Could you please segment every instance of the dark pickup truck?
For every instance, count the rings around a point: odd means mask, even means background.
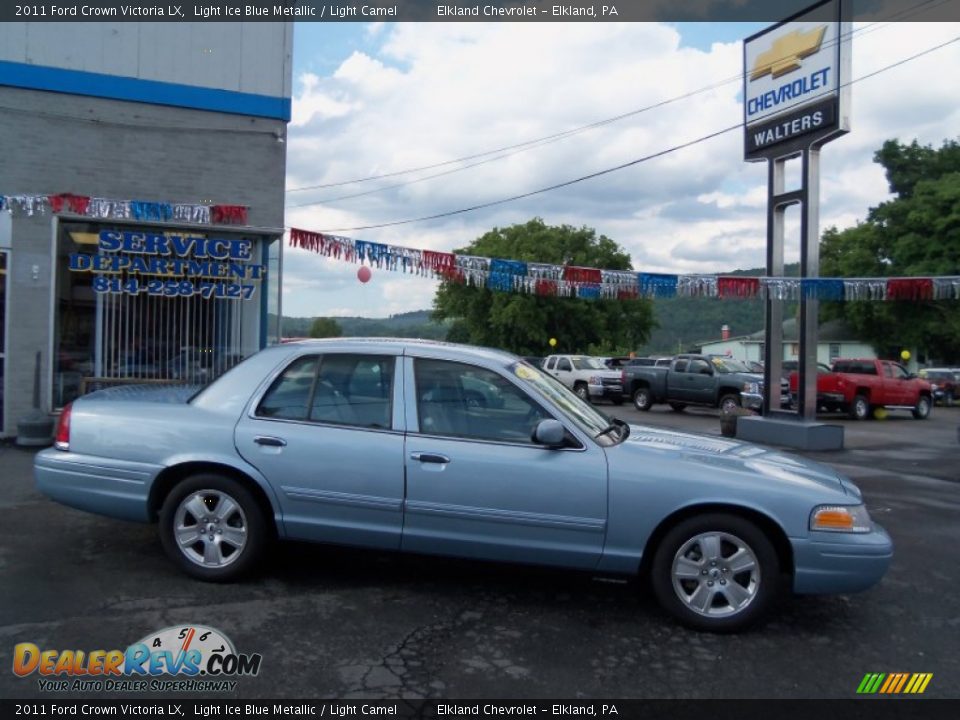
[[[744,363],[728,357],[701,355],[677,355],[669,367],[627,366],[623,368],[623,387],[638,410],[648,411],[654,403],[667,403],[676,411],[681,411],[688,405],[704,405],[718,407],[725,411],[740,406],[758,410],[763,406],[763,376],[749,371]]]

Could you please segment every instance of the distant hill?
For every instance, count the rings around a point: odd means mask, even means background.
[[[420,310],[411,312],[395,314],[384,318],[340,317],[334,318],[343,329],[344,336],[353,337],[359,336],[376,337],[406,337],[444,340],[450,324],[449,322],[438,323],[430,320],[431,310]],[[284,316],[283,321],[283,337],[307,337],[314,318],[294,317]]]
[[[703,341],[720,339],[722,325],[727,324],[733,337],[749,334],[764,328],[764,303],[756,299],[730,299],[678,297],[654,300],[655,316],[660,326],[652,331],[649,342],[638,351],[644,354],[670,354],[694,349]],[[762,268],[720,273],[724,275],[745,276],[763,276],[767,272]],[[799,263],[785,265],[785,276],[799,276]],[[794,311],[792,304],[783,311],[788,318]]]
[[[719,300],[715,298],[682,298],[655,299],[654,304],[655,314],[659,327],[654,329],[649,342],[637,351],[642,354],[670,354],[694,348],[701,342],[720,338],[723,324],[729,325],[733,337],[752,333],[763,328],[764,318],[764,304],[758,300]],[[451,322],[438,323],[431,320],[431,310],[419,310],[380,318],[346,317],[335,318],[344,330],[344,336],[411,337],[430,339],[445,339]],[[288,337],[307,337],[313,318],[299,317],[283,317],[283,336]],[[720,273],[726,275],[759,276],[766,274],[763,268]],[[799,264],[785,266],[785,275],[792,276],[799,275]],[[795,312],[792,307],[786,307],[785,317]]]

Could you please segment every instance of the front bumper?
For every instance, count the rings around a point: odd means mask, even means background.
[[[883,528],[875,524],[873,530],[864,534],[846,534],[811,531],[808,538],[791,538],[795,567],[793,585],[794,592],[798,594],[828,594],[860,592],[873,586],[880,581],[888,569],[893,557],[893,542]]]
[[[67,506],[120,519],[144,522],[149,521],[148,510],[149,487],[161,468],[153,465],[83,455],[51,449],[46,449],[37,454],[34,461],[34,476],[37,489],[46,496]]]
[[[591,398],[619,398],[623,396],[623,390],[622,385],[605,385],[589,384],[588,387],[589,394]]]
[[[763,395],[760,393],[741,393],[741,403],[743,407],[752,410],[760,410],[763,406]]]

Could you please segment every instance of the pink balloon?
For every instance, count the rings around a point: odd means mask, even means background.
[[[365,266],[361,266],[357,272],[357,277],[361,283],[368,283],[372,276],[372,273],[369,267]]]

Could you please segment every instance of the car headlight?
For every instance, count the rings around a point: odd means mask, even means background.
[[[872,524],[868,513],[864,505],[847,506],[825,505],[815,507],[810,516],[810,529],[820,531],[858,533],[866,533],[871,530]]]
[[[762,384],[755,382],[746,382],[743,386],[743,392],[754,394],[758,394],[762,393]]]
[[[598,376],[591,376],[588,380],[589,384],[596,385],[601,385],[602,383],[602,379]]]

